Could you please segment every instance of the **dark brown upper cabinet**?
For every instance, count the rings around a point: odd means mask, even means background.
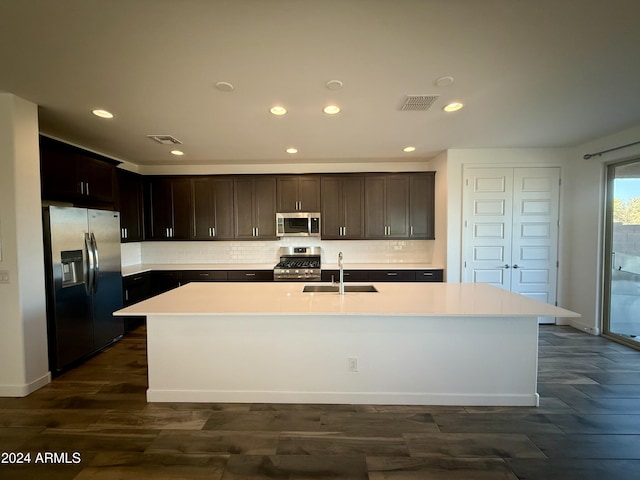
[[[136,173],[118,169],[117,175],[118,179],[118,199],[117,208],[120,212],[121,238],[121,242],[138,242],[144,240],[143,229],[143,177]]]
[[[343,174],[344,175],[322,176],[321,181],[321,235],[323,239],[360,239],[364,237],[364,176]]]
[[[236,177],[234,183],[234,207],[235,239],[276,239],[275,223],[276,203],[276,177],[266,175],[260,176]]]
[[[409,190],[410,200],[409,225],[410,229],[409,234],[409,238],[414,239],[435,239],[435,172],[424,172],[424,173],[411,174]]]
[[[409,194],[410,174],[388,174],[386,175],[367,175],[365,179],[365,237],[369,239],[399,239],[408,238],[410,233],[409,218],[410,192]]]
[[[291,176],[281,176],[277,177],[277,212],[320,212],[320,177],[312,175],[293,175]]]
[[[190,240],[191,230],[192,206],[191,201],[191,185],[189,177],[150,177],[147,186],[147,194],[149,209],[148,239],[159,240]]]
[[[210,177],[204,176],[191,178],[193,213],[192,223],[193,227],[192,238],[200,240],[229,240],[234,238],[233,206],[234,196],[234,182],[232,177]]]
[[[40,159],[42,199],[69,202],[79,206],[113,208],[116,201],[116,166],[119,162],[107,158],[58,141],[40,136]]]

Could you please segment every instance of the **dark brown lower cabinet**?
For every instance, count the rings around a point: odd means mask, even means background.
[[[344,270],[344,282],[430,282],[443,282],[443,269],[426,269],[424,270]],[[324,282],[338,281],[339,277],[339,270],[322,270],[321,280]]]
[[[151,283],[151,272],[144,272],[142,273],[123,277],[122,281],[123,287],[123,304],[125,307],[142,301],[152,296]],[[130,331],[145,323],[145,317],[125,317],[124,321],[125,331]]]

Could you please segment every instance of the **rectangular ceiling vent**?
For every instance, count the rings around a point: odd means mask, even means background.
[[[405,100],[403,104],[400,108],[400,110],[405,111],[424,111],[428,110],[431,106],[439,97],[439,95],[408,95]]]
[[[166,145],[175,145],[182,144],[182,142],[178,140],[174,137],[170,135],[147,135],[147,137],[156,141],[161,144]]]

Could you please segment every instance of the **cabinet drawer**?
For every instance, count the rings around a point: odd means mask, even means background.
[[[419,270],[415,272],[415,280],[421,282],[443,282],[443,269],[435,269],[433,270]]]
[[[210,271],[183,271],[182,278],[183,284],[191,282],[208,282],[223,281],[227,281],[228,276],[226,271],[220,271],[212,270]]]
[[[228,272],[228,281],[258,281],[262,282],[269,281],[273,281],[273,270],[260,270],[256,271],[238,270],[232,270]]]
[[[368,276],[368,281],[381,282],[415,282],[415,274],[413,270],[377,270],[375,271],[369,271]]]
[[[345,282],[364,282],[368,281],[367,271],[363,270],[344,270],[344,278]],[[339,270],[323,270],[321,273],[321,280],[324,282],[339,281]]]

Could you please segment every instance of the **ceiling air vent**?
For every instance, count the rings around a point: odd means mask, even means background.
[[[399,110],[406,111],[424,111],[428,110],[435,100],[439,99],[439,95],[408,95]]]
[[[182,142],[178,140],[174,137],[170,135],[147,135],[147,137],[156,141],[161,144],[166,145],[173,145],[182,144]]]

